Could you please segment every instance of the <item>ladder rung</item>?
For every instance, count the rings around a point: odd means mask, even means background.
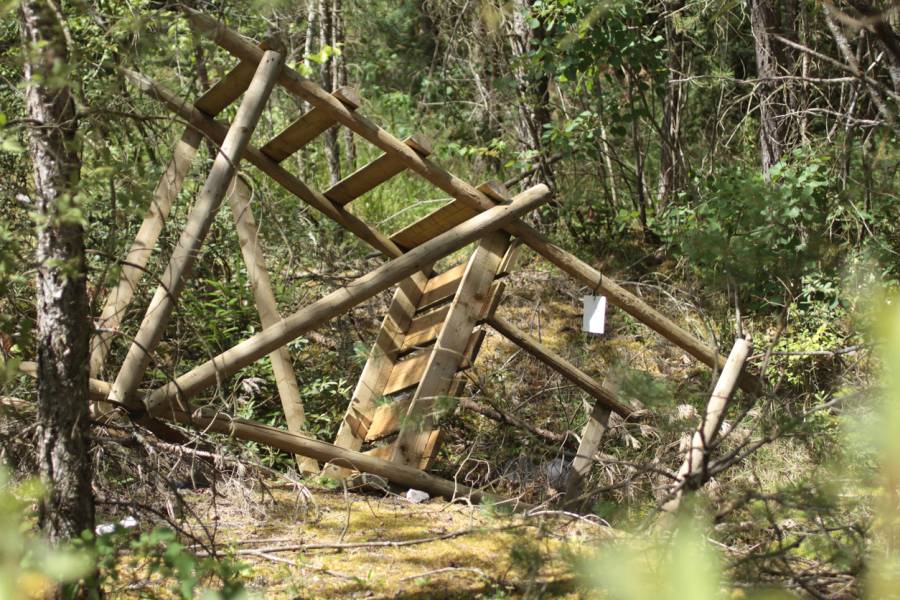
[[[297,151],[337,122],[326,112],[320,109],[313,108],[298,118],[285,129],[262,147],[261,151],[274,161],[281,162]],[[360,104],[358,93],[352,88],[345,87],[335,91],[332,95],[339,99],[351,110],[355,110]]]
[[[324,195],[337,204],[345,205],[362,195],[370,191],[401,172],[405,169],[402,161],[394,156],[383,154],[337,183],[326,191]],[[431,152],[430,143],[424,138],[420,136],[413,136],[403,141],[409,146],[415,150],[422,156],[428,156]]]

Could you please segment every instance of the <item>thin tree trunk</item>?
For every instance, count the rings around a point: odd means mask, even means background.
[[[530,75],[524,67],[519,66],[515,70],[514,76],[517,84],[519,99],[519,115],[521,136],[526,145],[526,149],[532,151],[541,166],[536,178],[532,179],[531,183],[544,182],[553,189],[555,185],[555,176],[551,166],[547,161],[543,150],[542,137],[545,127],[551,120],[549,105],[549,78],[545,73],[535,77]],[[514,59],[520,60],[527,54],[532,41],[540,41],[546,35],[543,25],[533,29],[528,25],[526,17],[530,16],[533,0],[518,0],[512,20],[513,33],[510,37]]]
[[[333,0],[333,17],[334,45],[340,50],[340,54],[335,57],[335,87],[347,86],[348,80],[345,49],[346,48],[344,10],[340,0]],[[356,170],[357,160],[357,152],[353,132],[346,128],[342,128],[344,140],[344,151],[348,172]]]
[[[337,136],[337,127],[331,127],[324,133],[324,137],[330,182],[330,186],[336,184],[341,178],[340,151]],[[324,49],[326,45],[334,47],[334,16],[331,0],[320,0],[319,7],[320,39],[320,47]],[[332,55],[322,62],[320,70],[323,88],[331,93],[335,88],[335,62]]]
[[[41,476],[49,491],[39,506],[39,524],[53,544],[76,538],[85,530],[92,531],[94,526],[94,502],[91,485],[92,472],[89,454],[88,374],[90,325],[86,287],[86,270],[83,226],[75,216],[74,193],[80,174],[80,151],[78,145],[75,101],[68,85],[53,84],[56,78],[54,67],[68,62],[70,49],[60,15],[54,13],[49,3],[36,0],[22,3],[20,16],[22,39],[27,59],[24,66],[26,106],[30,126],[29,148],[33,163],[36,204],[41,219],[37,230],[37,289],[39,452]]]
[[[754,39],[757,70],[757,76],[760,81],[757,87],[759,110],[759,136],[762,171],[767,175],[771,167],[779,161],[785,152],[787,143],[782,115],[783,110],[778,101],[778,83],[773,80],[779,75],[780,58],[769,34],[777,33],[778,15],[775,0],[750,0],[750,18],[751,28]]]
[[[684,7],[684,0],[675,0],[668,3],[668,13],[665,27],[667,44],[669,77],[663,102],[662,135],[660,150],[660,168],[657,201],[657,214],[662,214],[678,189],[681,177],[679,153],[680,142],[681,82],[675,81],[683,77],[684,67],[684,39],[675,26],[672,14]]]

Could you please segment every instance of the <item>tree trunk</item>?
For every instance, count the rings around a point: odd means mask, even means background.
[[[551,121],[549,106],[549,79],[545,72],[535,77],[528,73],[526,67],[520,65],[515,68],[514,72],[519,98],[519,121],[520,135],[527,149],[533,152],[541,167],[529,183],[543,182],[554,189],[554,173],[543,150],[542,137],[545,128]],[[527,17],[531,14],[532,0],[517,0],[512,20],[513,30],[510,37],[513,57],[520,62],[526,55],[533,40],[539,42],[545,35],[543,24],[533,30],[527,22]]]
[[[347,86],[348,80],[345,49],[345,22],[341,0],[333,0],[333,18],[334,46],[340,50],[340,54],[335,57],[334,67],[335,71],[335,87]],[[344,140],[344,151],[348,172],[356,171],[357,157],[356,147],[353,132],[346,128],[342,128]]]
[[[338,143],[336,127],[331,127],[324,134],[324,138],[330,181],[330,185],[336,184],[341,178],[340,150]],[[328,45],[334,48],[334,16],[332,0],[320,0],[319,11],[320,49]],[[335,61],[333,55],[322,62],[320,71],[322,80],[322,86],[327,91],[332,93],[335,89]]]
[[[678,80],[684,76],[684,42],[682,34],[676,29],[672,14],[684,7],[684,0],[675,0],[667,4],[669,14],[666,18],[665,28],[667,45],[669,78],[663,102],[662,130],[660,150],[660,168],[657,198],[657,214],[662,214],[677,190],[681,180],[680,141],[681,84]]]
[[[750,0],[750,20],[755,48],[758,82],[757,91],[759,107],[759,134],[761,162],[764,173],[768,174],[769,170],[780,160],[787,148],[786,123],[783,117],[784,107],[778,100],[779,86],[775,79],[780,73],[781,57],[770,35],[778,32],[778,19],[777,4],[772,0]]]
[[[24,67],[27,115],[30,125],[29,148],[33,163],[36,204],[40,218],[37,234],[37,287],[39,454],[41,477],[50,490],[39,506],[39,524],[53,543],[75,538],[94,527],[94,503],[91,485],[91,463],[89,455],[88,366],[90,326],[86,288],[86,270],[83,227],[75,212],[74,191],[80,175],[80,158],[77,137],[76,106],[69,87],[55,82],[54,66],[67,63],[69,50],[61,23],[48,2],[23,1],[20,15],[22,39],[27,58]]]

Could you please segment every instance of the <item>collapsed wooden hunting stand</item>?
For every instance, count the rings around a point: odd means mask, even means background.
[[[525,244],[592,291],[605,294],[611,302],[707,365],[720,370],[724,357],[609,278],[551,242],[518,218],[550,198],[549,190],[540,184],[510,199],[501,185],[472,186],[429,160],[430,145],[418,136],[400,141],[359,114],[360,99],[354,90],[343,88],[331,94],[284,65],[278,50],[252,43],[209,16],[183,8],[190,25],[239,60],[237,66],[192,104],[140,73],[125,72],[134,85],[161,102],[187,123],[153,195],[152,203],[123,265],[119,282],[106,299],[92,344],[91,377],[102,371],[110,347],[199,146],[205,137],[220,148],[117,376],[112,384],[92,379],[92,394],[101,409],[104,403],[127,406],[132,417],[171,439],[179,436],[164,420],[224,433],[296,454],[301,468],[313,472],[324,461],[332,475],[341,477],[352,470],[374,473],[397,483],[446,496],[468,494],[477,501],[479,492],[426,473],[441,437],[433,408],[435,398],[462,395],[467,380],[460,374],[474,362],[487,325],[561,373],[596,400],[569,475],[569,492],[574,494],[596,451],[612,411],[626,417],[633,411],[608,389],[495,313],[519,244]],[[371,272],[284,319],[278,312],[251,208],[251,189],[236,171],[242,159],[251,163],[287,190],[370,245],[389,260]],[[230,205],[263,331],[153,391],[138,390],[217,211],[225,197]],[[395,285],[395,293],[333,443],[318,441],[305,432],[305,415],[286,343]],[[264,356],[269,355],[289,431],[192,408],[190,399]],[[417,174],[454,198],[450,203],[389,237],[349,212],[344,206],[405,169]],[[280,164],[332,126],[344,126],[385,153],[321,193],[312,189]],[[258,148],[248,143],[276,82],[312,107],[273,139]],[[434,263],[471,242],[478,242],[468,261],[444,272],[433,272]],[[214,118],[242,95],[237,114],[229,126]]]

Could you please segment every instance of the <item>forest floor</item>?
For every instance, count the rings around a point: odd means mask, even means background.
[[[375,598],[504,598],[528,596],[584,597],[575,565],[590,553],[593,541],[614,536],[612,530],[596,521],[548,511],[527,515],[503,515],[490,508],[433,499],[415,505],[402,496],[313,488],[309,497],[284,487],[251,492],[244,488],[220,489],[214,502],[209,490],[191,492],[185,496],[190,513],[214,527],[217,550],[244,563],[244,581],[249,592],[265,598],[319,598],[350,597]],[[153,576],[137,589],[132,586],[135,597],[152,590],[155,598],[166,584]]]

